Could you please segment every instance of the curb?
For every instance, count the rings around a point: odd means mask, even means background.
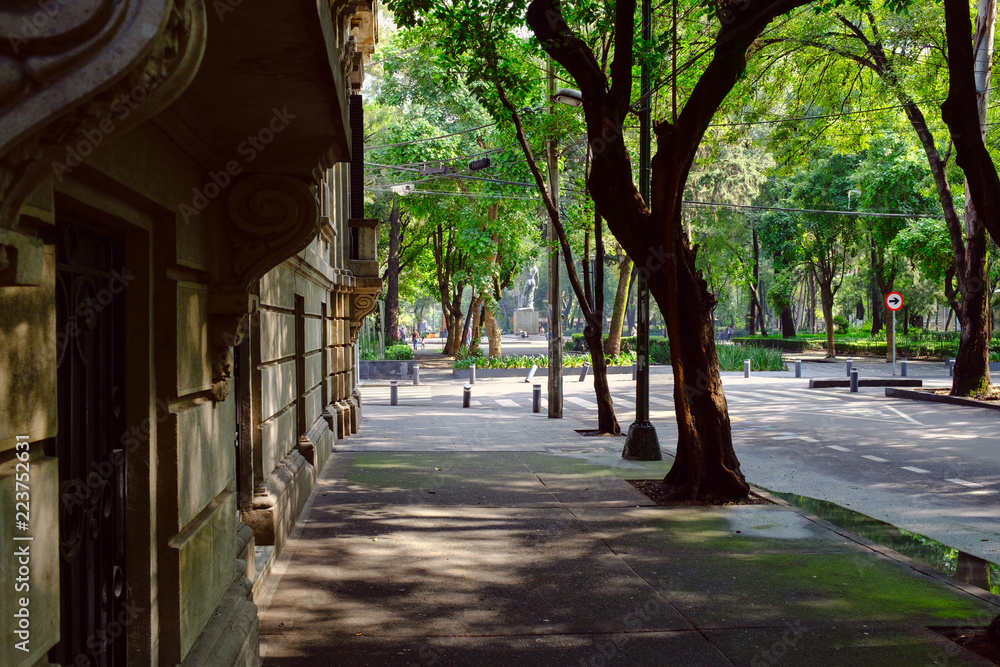
[[[922,380],[913,378],[858,378],[858,387],[923,387]],[[809,388],[850,387],[850,379],[844,378],[812,378],[809,382]]]
[[[942,403],[947,403],[993,410],[1000,410],[1000,403],[994,404],[967,398],[947,395],[942,395],[921,391],[902,389],[887,387],[885,391],[886,396],[920,401]]]
[[[1000,608],[1000,597],[988,591],[962,581],[956,577],[940,573],[931,567],[893,549],[835,524],[770,493],[764,489],[750,484],[751,492],[777,505],[784,506],[810,521],[827,529],[875,555],[897,563],[942,584],[959,590],[982,601]]]

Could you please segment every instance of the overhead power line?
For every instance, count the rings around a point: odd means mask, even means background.
[[[693,206],[700,206],[719,207],[748,210],[791,212],[833,215],[841,215],[855,217],[900,218],[912,219],[917,218],[942,219],[944,214],[919,214],[854,211],[807,209],[730,204],[715,202],[704,202],[688,200],[682,200],[682,204]]]
[[[377,149],[402,146],[448,138],[472,132],[486,128],[496,126],[495,122],[452,133],[433,137],[417,139],[408,141],[372,146],[364,146],[364,152]]]

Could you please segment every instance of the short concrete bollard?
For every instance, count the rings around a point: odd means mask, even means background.
[[[539,413],[541,406],[541,386],[542,385],[538,384],[533,385],[532,408],[532,413]]]
[[[525,383],[530,383],[532,380],[538,368],[537,364],[532,364],[525,379]]]
[[[412,382],[414,386],[418,386],[420,384],[419,379],[419,364],[413,364],[413,377]]]
[[[471,364],[470,367],[470,379],[469,384],[475,384],[476,376],[476,368],[475,364]]]
[[[846,362],[846,374],[848,378],[850,378],[853,367],[853,359],[848,359]]]
[[[398,381],[392,380],[390,387],[390,405],[394,406],[398,405]]]
[[[749,379],[751,370],[751,359],[744,359],[744,377]]]
[[[802,363],[801,359],[796,359],[794,364],[795,374],[795,378],[802,378],[801,372],[802,368],[801,367]]]
[[[464,385],[463,400],[463,408],[469,408],[471,403],[471,396],[472,386],[469,382]]]
[[[850,375],[850,393],[858,393],[858,383],[859,379],[858,374],[858,369],[852,367]]]
[[[579,382],[584,382],[588,374],[590,367],[589,362],[584,362],[584,364],[579,377]]]
[[[902,359],[900,363],[901,373],[901,377],[908,377],[908,363],[906,359]]]

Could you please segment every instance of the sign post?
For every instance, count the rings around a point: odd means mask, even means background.
[[[904,300],[902,295],[897,292],[892,292],[886,295],[885,302],[887,307],[892,313],[892,337],[893,341],[892,356],[892,363],[893,375],[896,375],[896,348],[895,344],[896,340],[896,311],[900,310],[903,306]]]

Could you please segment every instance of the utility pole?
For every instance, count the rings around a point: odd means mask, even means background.
[[[563,387],[562,360],[563,350],[559,270],[561,260],[557,234],[551,218],[547,226],[547,240],[549,245],[548,274],[549,337],[548,358],[548,418],[563,418]],[[556,211],[560,210],[559,201],[557,142],[550,136],[546,143],[548,190]],[[547,70],[548,80],[548,109],[550,114],[554,113],[554,97],[556,90],[556,83],[553,62],[549,57]]]
[[[637,290],[637,332],[636,345],[637,367],[636,394],[636,419],[630,426],[622,454],[623,458],[633,460],[661,460],[662,456],[655,428],[649,419],[649,320],[650,296],[645,275],[646,267],[638,267]],[[640,142],[640,193],[646,205],[650,207],[651,177],[651,74],[648,60],[644,57],[641,64]],[[642,37],[647,46],[652,40],[651,17],[651,0],[642,0]],[[676,52],[676,39],[673,47]]]

